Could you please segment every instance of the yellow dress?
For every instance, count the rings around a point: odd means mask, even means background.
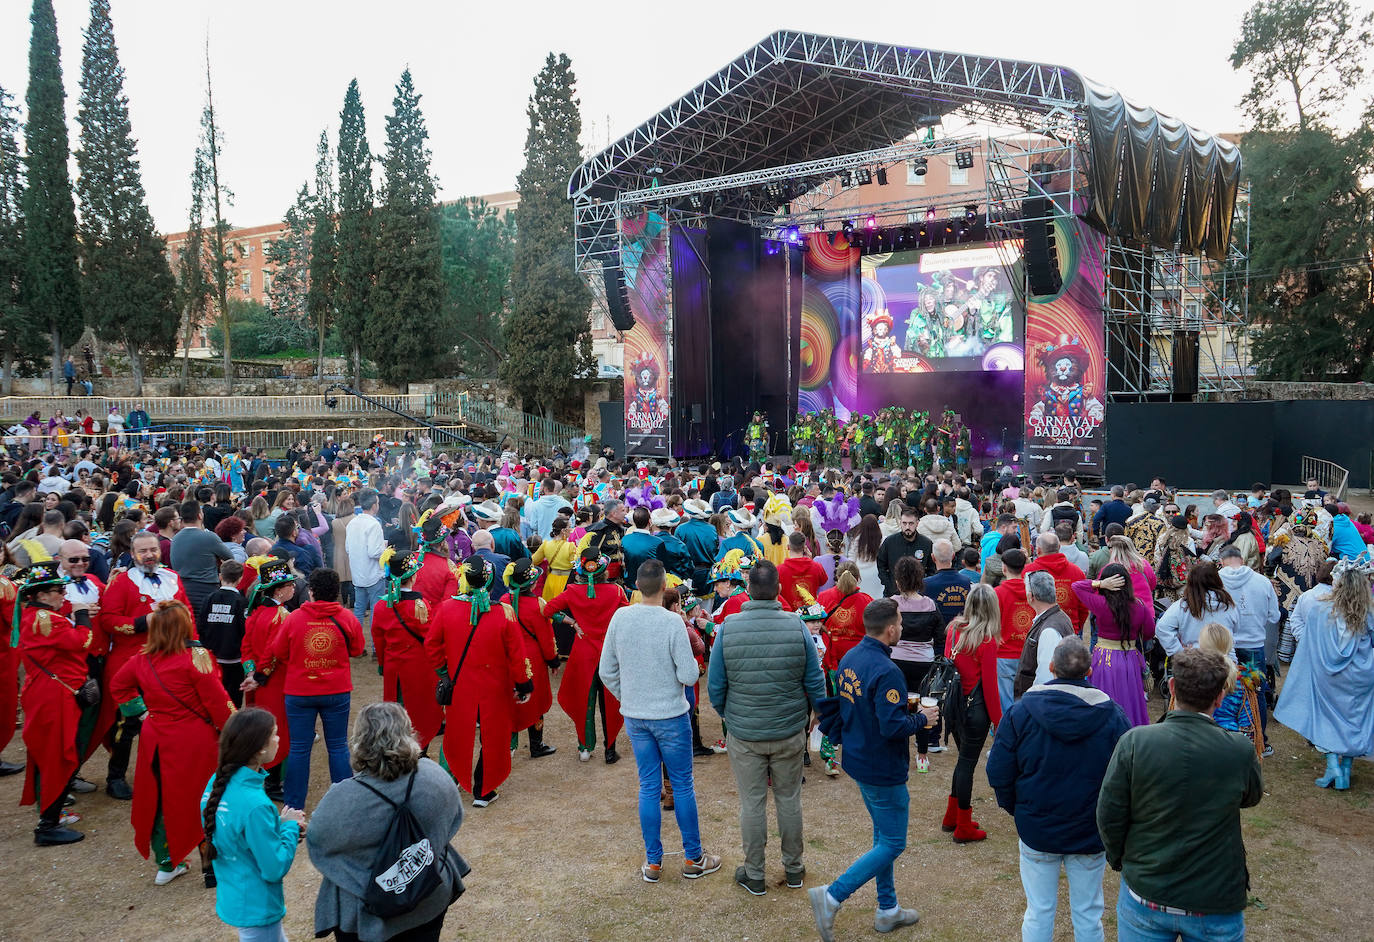
[[[566,586],[578,556],[577,544],[567,540],[550,540],[543,541],[533,555],[531,564],[537,566],[546,561],[549,565],[549,572],[545,579],[542,596],[546,601],[551,600],[561,593]]]

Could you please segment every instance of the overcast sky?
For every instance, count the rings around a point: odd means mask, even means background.
[[[550,49],[569,53],[578,76],[586,143],[622,135],[774,30],[784,28],[1065,65],[1209,132],[1233,131],[1242,126],[1236,105],[1247,83],[1227,63],[1247,2],[1238,0],[1157,0],[1148,4],[1095,0],[857,3],[734,0],[676,4],[581,2],[423,2],[410,0],[112,0],[112,13],[148,195],[155,221],[165,232],[185,229],[191,168],[204,92],[204,42],[208,31],[225,152],[221,176],[238,196],[229,220],[238,227],[280,220],[303,179],[313,176],[314,148],[322,128],[334,139],[346,85],[355,76],[360,83],[373,149],[381,151],[396,80],[409,64],[430,132],[433,166],[444,199],[513,189],[520,168],[531,81]],[[0,85],[22,103],[27,82],[28,0],[3,0],[0,4]],[[55,0],[74,148],[82,36],[89,14],[88,0]]]

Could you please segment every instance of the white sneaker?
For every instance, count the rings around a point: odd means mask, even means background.
[[[590,750],[579,748],[578,753],[579,761],[584,762],[589,761],[592,755],[592,751]]]
[[[947,750],[943,745],[933,744],[928,747],[927,752],[932,754],[939,753],[943,753]]]
[[[167,885],[175,879],[187,873],[189,868],[185,863],[177,865],[172,871],[165,871],[159,870],[155,877],[155,885],[160,886]]]
[[[718,739],[710,747],[715,754],[725,754],[727,751],[727,747],[724,739]]]

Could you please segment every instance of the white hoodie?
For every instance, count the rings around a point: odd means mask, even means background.
[[[1237,606],[1237,622],[1233,629],[1235,647],[1239,649],[1258,649],[1268,647],[1271,637],[1276,646],[1280,612],[1276,592],[1270,580],[1246,566],[1222,565],[1219,570],[1221,579]]]

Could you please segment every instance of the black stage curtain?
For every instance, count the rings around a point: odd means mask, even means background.
[[[671,231],[670,243],[673,301],[672,432],[673,454],[678,457],[705,455],[712,450],[710,425],[712,377],[710,371],[712,341],[711,320],[711,280],[707,260],[707,231],[702,229],[691,229],[675,226]]]

